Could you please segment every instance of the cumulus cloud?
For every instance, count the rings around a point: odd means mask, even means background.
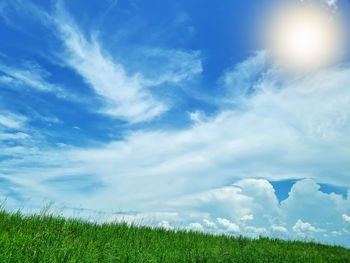
[[[301,220],[308,222],[312,224],[319,223],[321,218],[323,222],[333,222],[326,227],[336,230],[338,225],[341,225],[341,215],[349,209],[350,205],[350,198],[343,199],[342,196],[331,193],[332,194],[327,194],[320,191],[320,186],[312,180],[307,179],[298,182],[293,186],[289,194],[289,198],[281,203],[281,209],[287,211],[285,221],[292,224],[300,219]],[[327,207],[327,209],[322,209],[319,204],[322,204],[322,207]]]
[[[273,232],[288,233],[288,231],[285,227],[281,226],[273,225],[272,224],[271,229]]]
[[[210,229],[216,229],[217,227],[216,223],[207,219],[204,219],[203,221],[206,227]]]
[[[350,216],[346,215],[348,214],[343,214],[342,217],[345,222],[350,223]]]
[[[162,221],[158,224],[158,227],[168,230],[174,230],[174,227],[170,225],[170,223],[168,221],[164,220]]]
[[[240,218],[242,219],[239,220],[243,221],[247,221],[255,219],[254,218],[254,216],[252,215],[246,215]]]
[[[226,219],[222,218],[217,218],[217,223],[225,228],[226,231],[230,233],[231,232],[240,232],[240,230],[239,226],[233,223]]]
[[[204,230],[203,226],[199,223],[190,223],[187,228],[187,230],[192,231],[199,232],[203,232]]]
[[[292,229],[298,234],[303,235],[307,232],[325,232],[325,230],[316,228],[310,224],[306,222],[304,222],[299,219],[293,227]]]
[[[256,179],[250,179],[243,182],[237,182],[231,188],[241,191],[231,191],[228,193],[227,187],[222,188],[215,190],[215,195],[210,191],[192,195],[177,202],[175,209],[168,206],[168,209],[179,211],[178,215],[172,218],[173,222],[181,222],[184,224],[193,220],[199,221],[203,220],[203,230],[213,233],[240,234],[256,238],[260,235],[268,235],[277,236],[283,238],[294,238],[294,234],[299,238],[309,238],[324,242],[332,242],[336,240],[342,244],[347,245],[349,241],[346,237],[346,228],[342,228],[342,222],[344,211],[348,211],[350,199],[345,199],[340,195],[323,193],[319,190],[316,183],[308,179],[297,182],[294,186],[288,198],[284,201],[290,205],[280,204],[274,202],[274,191],[271,185],[265,180],[266,184],[263,184]],[[255,188],[257,192],[264,193],[265,191],[271,193],[271,195],[265,195],[265,201],[271,200],[261,207],[259,204],[259,198],[263,198],[264,194],[259,196],[253,196],[252,192],[237,188],[236,184],[243,185],[247,188],[253,187],[258,183],[260,190]],[[251,220],[247,221],[243,221],[236,215],[247,213],[248,210],[250,214],[245,216]],[[310,207],[314,208],[310,212],[314,215],[309,217],[309,211]],[[330,217],[322,211],[328,211],[331,215]],[[338,238],[344,235],[340,242]],[[306,210],[302,208],[306,204]],[[304,186],[309,184],[309,188]],[[253,213],[257,217],[252,217]],[[324,235],[328,235],[326,240]],[[218,193],[222,192],[221,197]],[[319,199],[321,195],[323,200]]]

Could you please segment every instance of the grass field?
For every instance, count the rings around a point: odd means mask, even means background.
[[[23,216],[20,212],[12,213],[0,210],[0,262],[51,262],[171,262],[177,263],[184,262],[242,262],[246,263],[273,262],[350,262],[350,250],[340,247],[328,246],[315,243],[309,243],[263,238],[255,240],[240,237],[236,238],[227,236],[214,236],[207,234],[181,231],[175,232],[145,227],[128,226],[127,224],[94,224],[75,219],[67,219],[46,215]]]

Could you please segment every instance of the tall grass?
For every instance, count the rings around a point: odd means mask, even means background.
[[[240,262],[244,263],[275,262],[315,262],[319,263],[326,262],[350,262],[350,250],[340,247],[323,245],[311,242],[307,243],[296,241],[284,241],[275,239],[261,238],[256,240],[240,237],[236,238],[227,236],[214,236],[209,234],[180,231],[176,232],[146,227],[129,226],[125,224],[95,224],[76,219],[67,219],[43,214],[39,215],[23,216],[20,212],[14,213],[9,213],[4,210],[0,210],[0,262],[51,262],[163,262],[172,262],[176,263],[187,262]]]

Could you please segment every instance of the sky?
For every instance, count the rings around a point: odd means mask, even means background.
[[[288,239],[313,240],[350,247],[350,71],[349,56],[312,72],[296,76],[285,74],[280,66],[271,62],[271,51],[259,39],[264,33],[263,26],[271,13],[281,2],[297,2],[292,0],[246,0],[242,1],[178,0],[135,0],[63,1],[0,0],[0,198],[7,209],[20,209],[25,212],[38,211],[53,203],[51,209],[64,216],[78,216],[89,220],[115,222],[125,221],[172,229],[184,229],[213,233],[256,237],[260,235]],[[317,2],[331,14],[350,18],[350,2],[343,0],[302,1]]]

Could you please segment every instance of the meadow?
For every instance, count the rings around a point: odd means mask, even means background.
[[[266,238],[250,239],[242,237],[223,236],[216,236],[208,234],[184,231],[168,231],[164,229],[113,223],[98,224],[86,222],[79,219],[68,219],[48,214],[39,214],[25,216],[19,212],[10,213],[2,209],[0,213],[0,262],[12,263],[26,262],[30,263],[37,262],[122,262],[171,262],[175,263],[188,262],[240,262],[244,263],[281,262],[315,262],[319,263],[326,262],[350,262],[350,250],[341,247],[318,244],[313,242],[287,241]]]

